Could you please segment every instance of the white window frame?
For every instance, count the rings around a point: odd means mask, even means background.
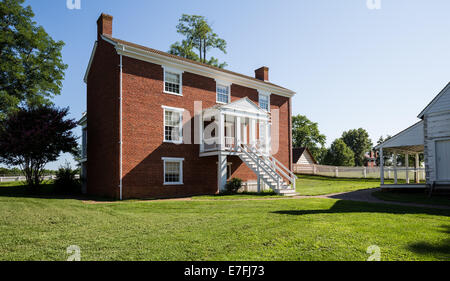
[[[185,110],[183,108],[179,108],[166,106],[162,105],[163,111],[163,142],[165,143],[182,144],[183,142],[183,114]],[[165,131],[166,123],[166,118],[165,120],[166,115],[166,111],[176,112],[180,114],[180,123],[179,125],[180,139],[181,140],[177,141],[166,140],[166,129]]]
[[[163,66],[163,92],[167,94],[175,95],[179,96],[183,96],[183,75],[184,71],[174,68]],[[179,86],[180,92],[178,93],[167,91],[166,90],[166,72],[168,72],[179,75],[180,77],[180,81]]]
[[[231,87],[232,83],[227,81],[221,80],[216,79],[216,103],[219,104],[227,104],[231,102]],[[218,92],[218,86],[225,87],[228,89],[228,102],[226,103],[218,100],[219,93]]]
[[[183,158],[176,158],[168,157],[164,157],[162,158],[163,162],[163,168],[164,172],[163,175],[163,179],[164,185],[184,185],[183,180],[183,163],[185,159]],[[166,182],[166,164],[167,162],[174,163],[178,163],[180,164],[179,175],[179,181],[177,182]]]
[[[271,93],[263,91],[257,91],[259,92],[258,103],[259,107],[263,110],[267,112],[270,112],[271,108]],[[267,97],[268,103],[268,109],[265,109],[261,107],[261,97]]]

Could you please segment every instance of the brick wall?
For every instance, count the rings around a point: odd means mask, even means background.
[[[119,76],[120,72],[119,65],[119,58],[113,46],[101,40],[98,43],[97,50],[87,80],[88,139],[87,188],[87,192],[91,195],[104,196],[114,198],[119,198],[119,129],[119,93],[120,95]]]
[[[216,80],[187,72],[183,73],[183,97],[163,93],[163,68],[158,65],[126,57],[123,58],[123,198],[175,197],[199,194],[215,194],[217,190],[217,156],[199,158],[199,144],[194,144],[194,101],[203,101],[203,110],[216,105]],[[119,129],[118,114],[119,77],[118,72],[119,56],[111,54],[114,50],[103,45],[97,51],[88,84],[88,96],[89,140],[89,180],[88,193],[118,198],[118,133]],[[190,125],[192,129],[191,144],[180,145],[163,143],[163,130],[164,122],[162,105],[172,107],[183,108],[191,114],[190,121],[184,118],[185,126]],[[289,98],[271,95],[271,110],[280,109],[280,150],[275,156],[287,166],[291,167],[290,140],[290,102]],[[184,158],[183,169],[184,186],[163,186],[163,164],[162,157]],[[228,157],[228,162],[232,162],[232,176],[248,180],[256,180],[256,175],[237,157]],[[231,88],[232,102],[247,96],[257,104],[259,99],[257,90],[233,84]]]

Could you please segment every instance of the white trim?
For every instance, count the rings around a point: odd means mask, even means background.
[[[183,180],[183,161],[186,159],[182,158],[162,157],[163,165],[163,171],[164,169],[163,177],[163,181],[164,185],[168,186],[171,185],[184,185]],[[166,177],[166,163],[169,162],[175,162],[180,164],[179,175],[179,179],[181,179],[177,182],[166,182],[165,175]]]
[[[91,54],[86,71],[85,72],[84,79],[83,79],[85,83],[87,83],[87,79],[91,68],[96,51],[98,44],[97,40],[94,44],[93,50],[92,50]]]
[[[163,71],[163,93],[180,96],[183,96],[183,75],[184,71],[179,69],[162,65]],[[180,82],[179,83],[179,88],[180,92],[178,93],[167,91],[165,90],[166,78],[166,72],[168,72],[174,74],[179,75]]]
[[[182,144],[183,142],[183,113],[185,110],[181,108],[170,107],[162,105],[161,107],[163,108],[163,143]],[[165,129],[166,125],[165,120],[165,115],[166,111],[176,112],[180,114],[180,122],[179,126],[180,140],[178,141],[174,141],[166,140],[166,136],[165,133],[166,133]]]
[[[120,126],[120,145],[119,143],[120,149],[119,147],[120,153],[120,172],[120,179],[119,183],[120,193],[120,200],[124,199],[123,198],[123,119],[122,121],[123,115],[123,58],[121,54],[120,57],[120,94],[119,98],[120,106],[119,112],[120,116],[119,120]]]
[[[117,43],[102,35],[102,38],[106,41],[116,46],[116,51],[122,55],[140,60],[162,65],[173,67],[209,78],[232,81],[232,83],[255,89],[266,90],[274,94],[286,97],[291,97],[297,94],[293,91],[268,84],[264,82],[242,77],[236,74],[228,73],[205,66],[199,65],[189,62],[180,60],[180,59],[168,57],[166,56],[127,45]]]

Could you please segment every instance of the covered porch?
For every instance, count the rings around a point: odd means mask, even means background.
[[[200,134],[200,157],[219,155],[219,154],[232,155],[236,153],[242,145],[256,148],[264,154],[269,156],[271,145],[271,124],[270,113],[263,110],[246,97],[233,103],[221,105],[217,105],[203,111],[201,118],[199,118]]]
[[[403,131],[374,148],[379,150],[380,164],[380,169],[381,189],[394,189],[398,188],[405,189],[422,189],[427,187],[425,180],[425,168],[420,167],[420,156],[424,151],[424,132],[423,121],[421,121]],[[393,169],[394,177],[394,184],[386,184],[385,181],[386,177],[385,158],[387,154],[392,154],[392,169],[388,170],[389,174]],[[402,166],[399,166],[398,159],[400,155],[404,155]],[[412,156],[415,159],[413,167],[410,167],[409,161]]]

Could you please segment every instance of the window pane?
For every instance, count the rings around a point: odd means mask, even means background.
[[[180,141],[181,139],[180,129],[181,125],[181,113],[173,111],[165,110],[164,130],[165,136],[165,140],[168,141]]]
[[[165,91],[175,93],[180,93],[180,83],[181,79],[180,78],[180,74],[173,73],[169,72],[165,72]]]
[[[269,109],[269,97],[265,95],[260,95],[259,97],[259,101],[260,107],[264,110],[268,111]]]
[[[167,162],[169,161],[165,162],[165,183],[179,183],[180,181],[180,170],[181,166],[180,162]]]
[[[218,85],[217,88],[217,102],[228,103],[229,103],[229,87],[220,85]]]

